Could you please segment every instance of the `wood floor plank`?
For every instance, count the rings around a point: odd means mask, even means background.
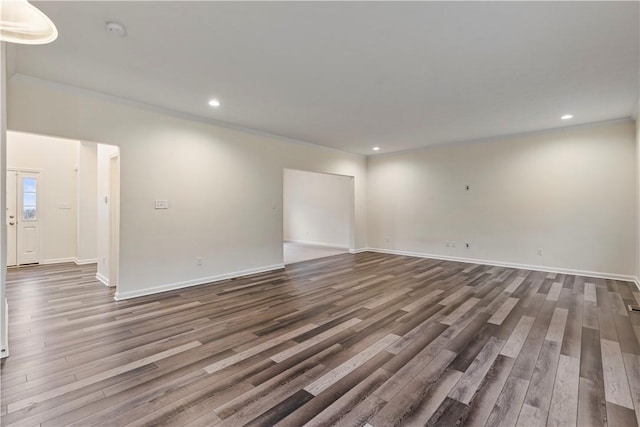
[[[548,418],[546,424],[550,427],[577,426],[578,397],[580,363],[578,359],[560,354],[560,357],[554,386]]]
[[[563,284],[558,282],[554,282],[551,287],[547,295],[546,299],[548,300],[557,301],[559,297]]]
[[[423,426],[436,412],[445,400],[453,387],[464,373],[454,370],[447,370],[436,384],[426,392],[424,399],[420,402],[415,410],[402,419],[402,424],[406,426]]]
[[[439,295],[443,293],[444,291],[440,289],[436,289],[421,297],[409,304],[408,304],[401,309],[408,312],[410,312],[422,306],[429,303],[433,303]]]
[[[536,407],[530,405],[525,403],[522,407],[516,425],[520,426],[535,427],[541,426],[545,426],[547,417],[547,411],[543,409]]]
[[[268,341],[250,348],[230,357],[203,368],[207,373],[211,374],[244,360],[289,340],[318,326],[314,324],[309,324],[283,335],[278,336]]]
[[[424,374],[411,380],[397,393],[393,397],[371,420],[371,425],[378,426],[396,425],[401,423],[403,419],[413,412],[430,388],[435,384],[451,361],[455,358],[456,354],[443,348],[424,369]]]
[[[526,278],[526,276],[518,276],[505,288],[504,292],[508,293],[512,293],[516,291],[524,281]]]
[[[37,394],[28,398],[9,404],[7,410],[10,413],[37,403],[57,397],[75,390],[81,389],[87,385],[99,382],[107,378],[112,377],[124,372],[130,371],[138,367],[150,364],[156,361],[187,350],[191,349],[200,345],[198,341],[194,341],[159,353],[136,361],[131,362],[122,366],[105,371],[84,379],[52,390]]]
[[[466,425],[470,426],[557,425],[637,425],[640,394],[640,314],[623,312],[624,305],[636,302],[640,294],[632,284],[620,281],[385,254],[366,252],[295,263],[280,270],[117,302],[112,299],[114,291],[95,281],[95,266],[67,264],[22,268],[8,271],[9,327],[11,355],[1,363],[0,414],[2,425],[79,426],[172,426],[247,425],[309,426]]]
[[[605,389],[605,395],[607,402],[630,409],[634,409],[633,403],[620,346],[618,342],[601,339],[601,346],[603,373],[603,377]]]
[[[281,362],[294,355],[311,347],[320,342],[361,322],[361,319],[353,318],[329,330],[317,335],[310,339],[306,340],[299,344],[270,357],[272,361]]]
[[[337,424],[337,420],[349,413],[354,408],[370,396],[372,391],[389,378],[392,374],[382,369],[377,369],[372,374],[345,393],[340,396],[332,403],[304,424],[305,426],[312,427],[327,426]]]
[[[587,301],[592,302],[597,304],[597,299],[595,283],[587,282],[585,283],[584,296],[584,300]]]
[[[358,367],[395,342],[400,338],[396,335],[390,334],[384,337],[371,346],[359,353],[331,371],[304,387],[304,390],[313,395],[317,395]]]
[[[485,379],[471,402],[469,414],[465,421],[465,425],[472,426],[486,424],[492,412],[497,406],[500,398],[515,362],[515,359],[499,355],[487,374]]]
[[[470,298],[466,301],[440,322],[446,325],[451,325],[459,319],[473,307],[481,301],[477,298]]]
[[[636,354],[623,353],[623,357],[629,383],[632,399],[634,403],[635,413],[638,425],[640,425],[640,356],[634,355]]]
[[[491,337],[476,358],[450,393],[449,397],[467,405],[469,405],[479,386],[484,379],[487,373],[493,364],[504,344],[504,340]]]
[[[563,308],[556,308],[550,323],[545,340],[552,341],[558,343],[562,343],[567,320],[568,314],[568,310]]]
[[[536,318],[529,316],[522,316],[520,320],[502,349],[500,353],[505,356],[517,359]]]
[[[524,404],[529,408],[525,410],[524,406],[518,421],[518,425],[529,425],[528,422],[537,423],[540,417],[543,417],[543,425],[546,419],[551,400],[553,388],[557,370],[560,353],[560,342],[545,340],[540,353],[535,369],[531,378]]]
[[[502,323],[511,311],[520,300],[516,298],[509,297],[504,303],[493,315],[487,322],[498,325],[501,325]]]

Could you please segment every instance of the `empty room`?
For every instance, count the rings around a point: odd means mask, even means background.
[[[640,3],[635,1],[569,2],[389,2],[48,1],[0,0],[0,334],[1,366],[0,425],[6,426],[640,426]]]

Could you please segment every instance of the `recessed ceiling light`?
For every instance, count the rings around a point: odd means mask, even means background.
[[[380,149],[380,148],[376,146],[377,147],[373,147],[374,152],[375,151],[379,151]]]
[[[125,37],[127,36],[127,32],[124,26],[117,22],[112,22],[107,22],[105,25],[106,32],[116,37]]]
[[[41,11],[29,3],[25,0],[0,1],[0,41],[22,44],[29,44],[34,45],[50,43],[57,38],[58,32],[53,22]]]
[[[573,118],[573,115],[569,114],[566,114],[561,117],[562,120],[568,120]]]
[[[208,102],[209,106],[217,108],[218,107],[221,105],[220,101],[217,99],[212,99]]]

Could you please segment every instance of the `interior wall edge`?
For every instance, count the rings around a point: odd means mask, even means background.
[[[179,282],[163,284],[163,285],[126,292],[116,292],[114,299],[118,301],[145,296],[190,287],[209,284],[224,280],[231,279],[267,272],[286,268],[284,264],[275,264],[271,265],[218,275]]]
[[[372,252],[396,255],[400,255],[421,258],[425,258],[466,263],[527,270],[538,271],[561,274],[566,274],[596,278],[611,279],[632,282],[638,284],[638,278],[634,276],[615,273],[603,272],[598,272],[583,270],[568,269],[537,265],[530,265],[491,260],[445,256],[433,254],[422,253],[376,248],[369,248],[368,251]]]

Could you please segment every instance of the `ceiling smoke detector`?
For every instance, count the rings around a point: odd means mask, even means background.
[[[106,30],[108,33],[117,37],[124,37],[128,34],[125,28],[122,24],[115,22],[107,22],[105,26]]]

